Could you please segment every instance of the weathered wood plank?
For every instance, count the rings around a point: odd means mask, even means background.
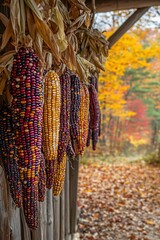
[[[57,197],[53,197],[53,208],[54,224],[54,240],[60,240],[60,198],[59,196]]]
[[[22,228],[21,234],[21,238],[24,240],[31,240],[31,232],[26,223],[24,215],[22,208],[20,211],[21,221],[21,230]]]
[[[0,167],[0,239],[3,240],[10,240],[10,233],[9,216],[9,201],[7,191],[7,186],[5,178],[4,172],[1,166]]]
[[[52,190],[47,190],[47,239],[49,239],[53,240],[54,239],[53,232],[54,226],[53,223],[54,225],[53,217],[54,219],[53,214],[53,195]]]
[[[79,157],[77,156],[75,160],[71,160],[70,169],[69,168],[70,185],[70,232],[72,236],[76,231],[77,223],[77,201],[78,185],[78,181],[79,163]]]
[[[129,0],[106,0],[108,1],[102,0],[96,0],[96,11],[99,12],[106,12],[120,10],[134,9],[147,7],[156,6],[160,5],[160,1],[158,0],[140,0],[133,0],[135,1]],[[87,0],[86,2],[88,7],[91,8],[92,4],[92,0]]]
[[[60,240],[65,240],[65,221],[66,223],[65,214],[65,186],[64,189],[62,191],[60,198]]]
[[[66,171],[65,182],[65,240],[70,240],[69,236],[70,234],[70,201],[69,186],[69,161],[67,161]]]
[[[137,11],[136,11],[123,23],[111,37],[109,37],[108,41],[110,42],[109,47],[111,47],[126,33],[140,18],[147,12],[149,8],[139,8],[141,9],[137,9]]]
[[[9,196],[9,200],[10,216],[10,240],[21,240],[21,224],[20,213],[20,209],[16,207],[12,200],[11,196]]]
[[[33,240],[43,240],[47,239],[46,236],[47,236],[46,233],[47,219],[46,200],[44,202],[40,202],[39,205],[39,225],[38,229],[37,229],[33,231],[31,231],[32,239]]]

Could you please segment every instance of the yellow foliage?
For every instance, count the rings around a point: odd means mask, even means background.
[[[143,47],[142,40],[143,35],[133,33],[125,34],[112,48],[109,52],[109,55],[104,65],[105,71],[100,74],[99,81],[100,85],[99,90],[99,99],[101,104],[101,108],[105,109],[106,114],[110,114],[113,116],[119,117],[122,119],[127,117],[131,117],[135,113],[127,111],[126,106],[125,94],[130,88],[128,81],[122,79],[126,70],[129,69],[135,69],[145,67],[149,68],[150,64],[147,61],[148,58],[154,56],[157,50],[157,56],[160,48],[155,46],[146,48]],[[104,33],[106,37],[109,37],[113,32]]]

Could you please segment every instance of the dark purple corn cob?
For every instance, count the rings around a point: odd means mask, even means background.
[[[74,74],[71,74],[71,102],[70,119],[70,132],[72,141],[77,140],[78,138],[78,134],[79,130],[78,127],[79,119],[80,101],[80,81],[78,77]]]
[[[92,77],[89,77],[90,84],[92,84],[95,88],[98,93],[98,80],[96,76],[92,75],[90,76]]]
[[[66,149],[68,145],[70,138],[70,117],[71,99],[71,84],[70,73],[68,69],[66,69],[65,73],[60,77],[61,91],[61,105],[60,124],[59,140],[58,147],[58,152],[57,157],[59,162],[62,162],[64,157],[66,153]]]
[[[72,145],[71,139],[68,144],[67,149],[66,151],[69,158],[70,159],[74,159],[76,155]]]
[[[41,155],[40,166],[39,176],[38,191],[38,200],[41,202],[43,202],[45,198],[46,190],[46,177],[45,166],[45,162],[43,154]]]
[[[15,144],[15,135],[13,130],[11,110],[6,106],[0,110],[0,150],[4,167],[7,178],[9,184],[10,190],[11,195],[17,207],[21,207],[22,203],[22,188],[20,180],[19,172],[18,167],[17,150]]]
[[[88,139],[87,144],[89,144],[89,139],[92,138],[92,147],[94,151],[96,149],[96,145],[98,141],[99,132],[100,120],[100,109],[99,105],[97,92],[95,88],[91,83],[89,86],[90,108],[89,106],[90,112],[89,130]]]
[[[98,94],[98,80],[96,76],[92,75],[91,76],[89,79],[90,80],[90,84],[92,84],[95,88]],[[100,115],[99,128],[99,137],[101,134],[101,113],[100,111]]]
[[[38,66],[39,61],[37,56],[32,49],[22,48],[14,55],[13,65],[10,82],[11,84],[11,93],[13,97],[12,106],[14,121],[14,128],[16,135],[16,145],[18,148],[18,162],[23,193],[23,204],[24,212],[28,226],[33,229],[38,228],[38,190],[39,174],[41,154],[42,134],[42,111],[43,113],[42,105],[43,101],[42,86],[43,85]]]

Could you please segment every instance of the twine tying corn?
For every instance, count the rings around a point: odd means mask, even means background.
[[[14,127],[16,135],[16,143],[18,150],[18,162],[20,174],[20,179],[22,184],[23,204],[24,212],[28,226],[33,229],[38,226],[38,190],[39,174],[41,154],[42,136],[42,126],[41,128],[42,120],[42,103],[43,99],[42,88],[42,81],[39,70],[38,65],[38,58],[32,49],[22,48],[18,52],[14,57],[13,64],[10,81],[11,85],[11,93],[13,97],[12,106],[14,123]]]
[[[6,106],[4,106],[0,111],[0,149],[2,157],[4,167],[5,171],[8,181],[11,195],[17,207],[21,207],[22,203],[22,189],[18,168],[17,150],[15,144],[15,136],[13,130],[12,121],[11,110]]]
[[[43,122],[43,149],[46,162],[46,167],[47,183],[46,181],[47,188],[51,188],[53,186],[53,182],[54,162],[57,158],[58,144],[59,138],[60,116],[61,94],[60,84],[60,80],[58,76],[55,72],[55,71],[51,70],[45,75],[44,92],[44,101]]]

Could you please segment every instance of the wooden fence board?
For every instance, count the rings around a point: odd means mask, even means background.
[[[53,208],[54,224],[54,240],[60,240],[60,198],[59,196],[57,197],[53,197],[53,201],[54,199],[53,204],[54,208]]]
[[[10,240],[10,234],[9,217],[9,202],[7,190],[7,186],[5,178],[4,172],[1,166],[0,167],[0,239],[3,240]]]
[[[65,189],[63,189],[63,190],[60,197],[60,240],[65,240]]]
[[[79,162],[79,158],[77,155],[76,159],[71,161],[70,164],[69,172],[70,186],[70,232],[72,236],[76,231],[77,221],[77,202],[78,184],[78,180]]]
[[[10,199],[9,203],[10,211],[10,240],[21,240],[21,226],[20,222],[21,224],[20,213],[20,209],[16,207],[11,198],[11,196],[9,196],[9,201]]]
[[[53,233],[54,228],[53,213],[53,197],[52,190],[47,190],[47,239],[54,239],[54,235],[53,237],[54,231]]]
[[[9,193],[3,169],[0,166],[0,240],[71,240],[71,233],[73,237],[76,230],[76,225],[77,221],[76,212],[77,211],[76,204],[77,198],[76,196],[78,180],[77,181],[78,171],[78,161],[72,162],[72,166],[69,166],[69,161],[67,161],[66,175],[64,187],[60,197],[53,197],[52,190],[47,190],[47,195],[45,201],[42,203],[40,203],[40,208],[39,212],[40,216],[40,221],[38,229],[32,232],[27,226],[24,215],[22,209],[16,208],[13,202]]]
[[[65,180],[65,240],[70,240],[70,201],[69,186],[69,161],[67,161],[66,173]]]

